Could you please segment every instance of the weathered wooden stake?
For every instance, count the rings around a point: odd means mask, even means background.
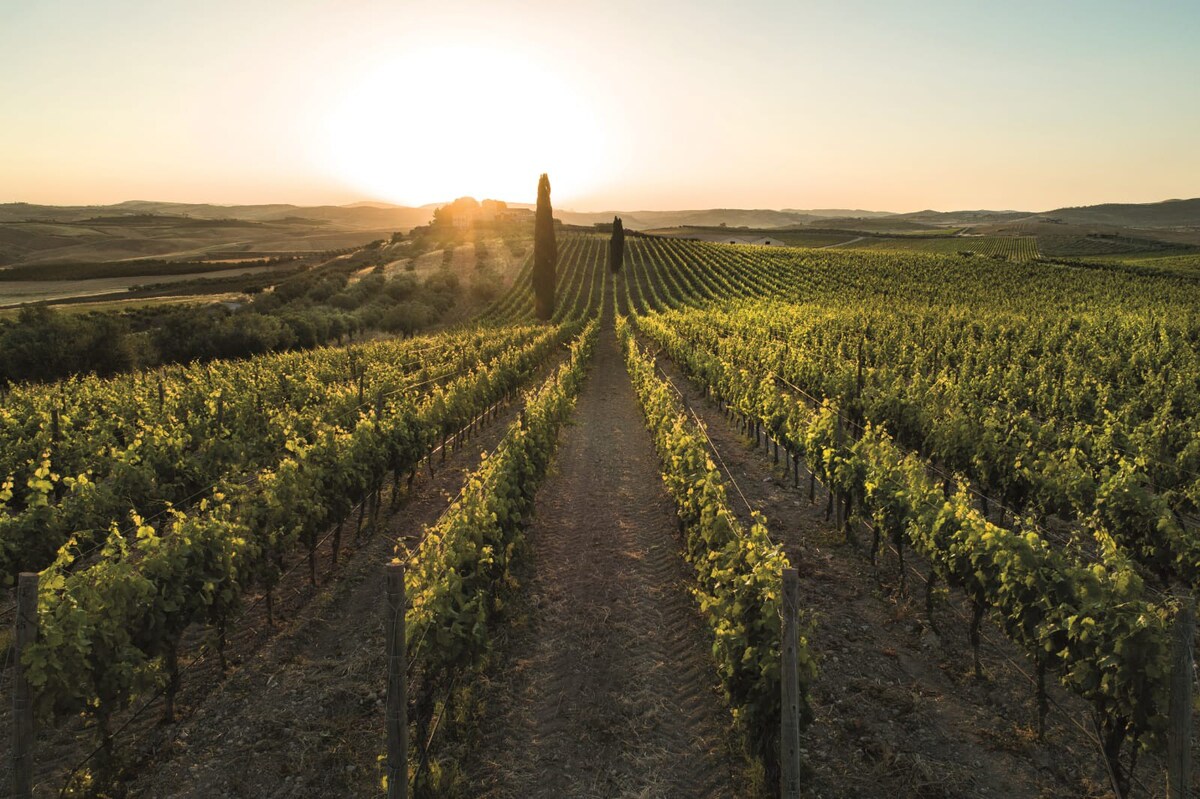
[[[17,799],[29,799],[32,795],[34,721],[32,695],[22,661],[22,655],[25,648],[37,640],[37,596],[38,574],[24,572],[19,575],[15,626],[14,649],[13,726],[13,770],[12,795]]]
[[[801,793],[800,786],[801,765],[800,756],[800,693],[798,663],[799,631],[799,581],[797,569],[784,567],[782,575],[783,583],[781,633],[781,710],[780,765],[781,782],[780,791],[782,799],[799,799]]]
[[[386,722],[388,754],[386,764],[387,771],[388,799],[408,799],[408,731],[407,708],[405,617],[406,602],[403,563],[393,561],[387,565],[386,600],[386,640],[388,667]]]
[[[1191,783],[1191,746],[1194,669],[1193,659],[1195,616],[1195,601],[1189,596],[1184,601],[1174,627],[1173,650],[1173,664],[1170,689],[1170,702],[1168,714],[1168,799],[1189,799]]]
[[[833,503],[834,525],[836,529],[843,530],[846,523],[844,511],[843,495],[838,491],[834,491]],[[843,414],[839,411],[837,419],[837,423],[835,431],[835,439],[837,450],[839,457],[843,439]]]

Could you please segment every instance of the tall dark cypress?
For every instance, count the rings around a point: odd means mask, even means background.
[[[609,256],[610,268],[613,273],[619,272],[623,264],[625,237],[622,221],[620,217],[614,217],[613,228],[609,246]]]
[[[539,180],[535,220],[534,245],[534,264],[532,279],[535,298],[535,313],[540,320],[549,320],[554,313],[557,258],[558,254],[550,195],[550,184],[547,174],[542,174]]]

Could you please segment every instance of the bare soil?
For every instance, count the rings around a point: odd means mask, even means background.
[[[540,489],[528,534],[523,621],[517,623],[483,694],[489,713],[474,762],[467,765],[474,797],[727,797],[735,795],[735,759],[729,753],[730,713],[719,692],[706,631],[688,591],[688,570],[681,556],[673,505],[662,485],[657,458],[618,350],[611,322],[607,322],[598,343],[593,371],[581,395],[573,424],[563,434],[555,471]]]

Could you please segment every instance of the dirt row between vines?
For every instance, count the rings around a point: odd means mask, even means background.
[[[657,457],[618,349],[611,321],[606,321],[572,424],[563,433],[554,470],[540,489],[526,539],[527,557],[519,609],[482,693],[489,714],[473,762],[468,764],[469,795],[494,799],[524,797],[728,797],[737,795],[734,759],[729,752],[730,712],[720,696],[707,633],[688,590],[688,571],[681,554],[673,505],[662,484]]]
[[[130,796],[151,799],[274,797],[357,797],[379,795],[381,770],[378,758],[384,751],[385,644],[384,635],[384,568],[398,539],[417,541],[427,525],[436,521],[480,462],[481,453],[496,447],[520,407],[513,402],[460,449],[450,451],[444,464],[435,454],[433,478],[423,466],[410,494],[402,492],[397,510],[381,521],[381,529],[351,548],[333,576],[323,572],[318,591],[300,586],[295,590],[312,595],[288,617],[276,635],[246,654],[242,662],[193,707],[184,708],[179,725],[168,730],[168,741],[128,787]],[[353,521],[347,535],[353,544]]]
[[[897,559],[888,551],[875,568],[865,553],[871,541],[861,529],[852,544],[825,519],[827,495],[818,482],[814,504],[809,502],[809,477],[801,459],[799,487],[793,474],[784,475],[784,452],[775,466],[773,452],[758,446],[662,354],[658,364],[706,426],[710,438],[739,488],[730,487],[730,503],[744,520],[750,516],[747,505],[767,516],[769,529],[800,573],[801,603],[815,624],[809,646],[818,658],[819,674],[812,693],[816,721],[802,734],[803,757],[810,772],[807,796],[827,798],[896,799],[900,797],[1111,797],[1096,747],[1075,724],[1086,721],[1086,707],[1060,690],[1050,691],[1067,713],[1051,710],[1044,744],[1036,740],[1036,711],[1033,686],[1019,669],[1032,673],[1026,658],[1004,639],[1001,629],[990,625],[982,655],[985,678],[975,679],[967,636],[966,601],[955,594],[936,604],[933,627],[925,613],[923,579],[910,571],[906,593],[899,590]]]

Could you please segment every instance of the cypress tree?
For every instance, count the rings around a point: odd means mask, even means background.
[[[618,217],[614,217],[613,229],[609,247],[609,254],[610,268],[613,273],[619,272],[623,264],[625,238],[622,220]]]
[[[558,255],[550,197],[550,184],[547,174],[542,174],[539,180],[535,218],[534,245],[534,265],[532,276],[536,316],[542,320],[548,320],[553,316],[555,300],[556,268]]]

